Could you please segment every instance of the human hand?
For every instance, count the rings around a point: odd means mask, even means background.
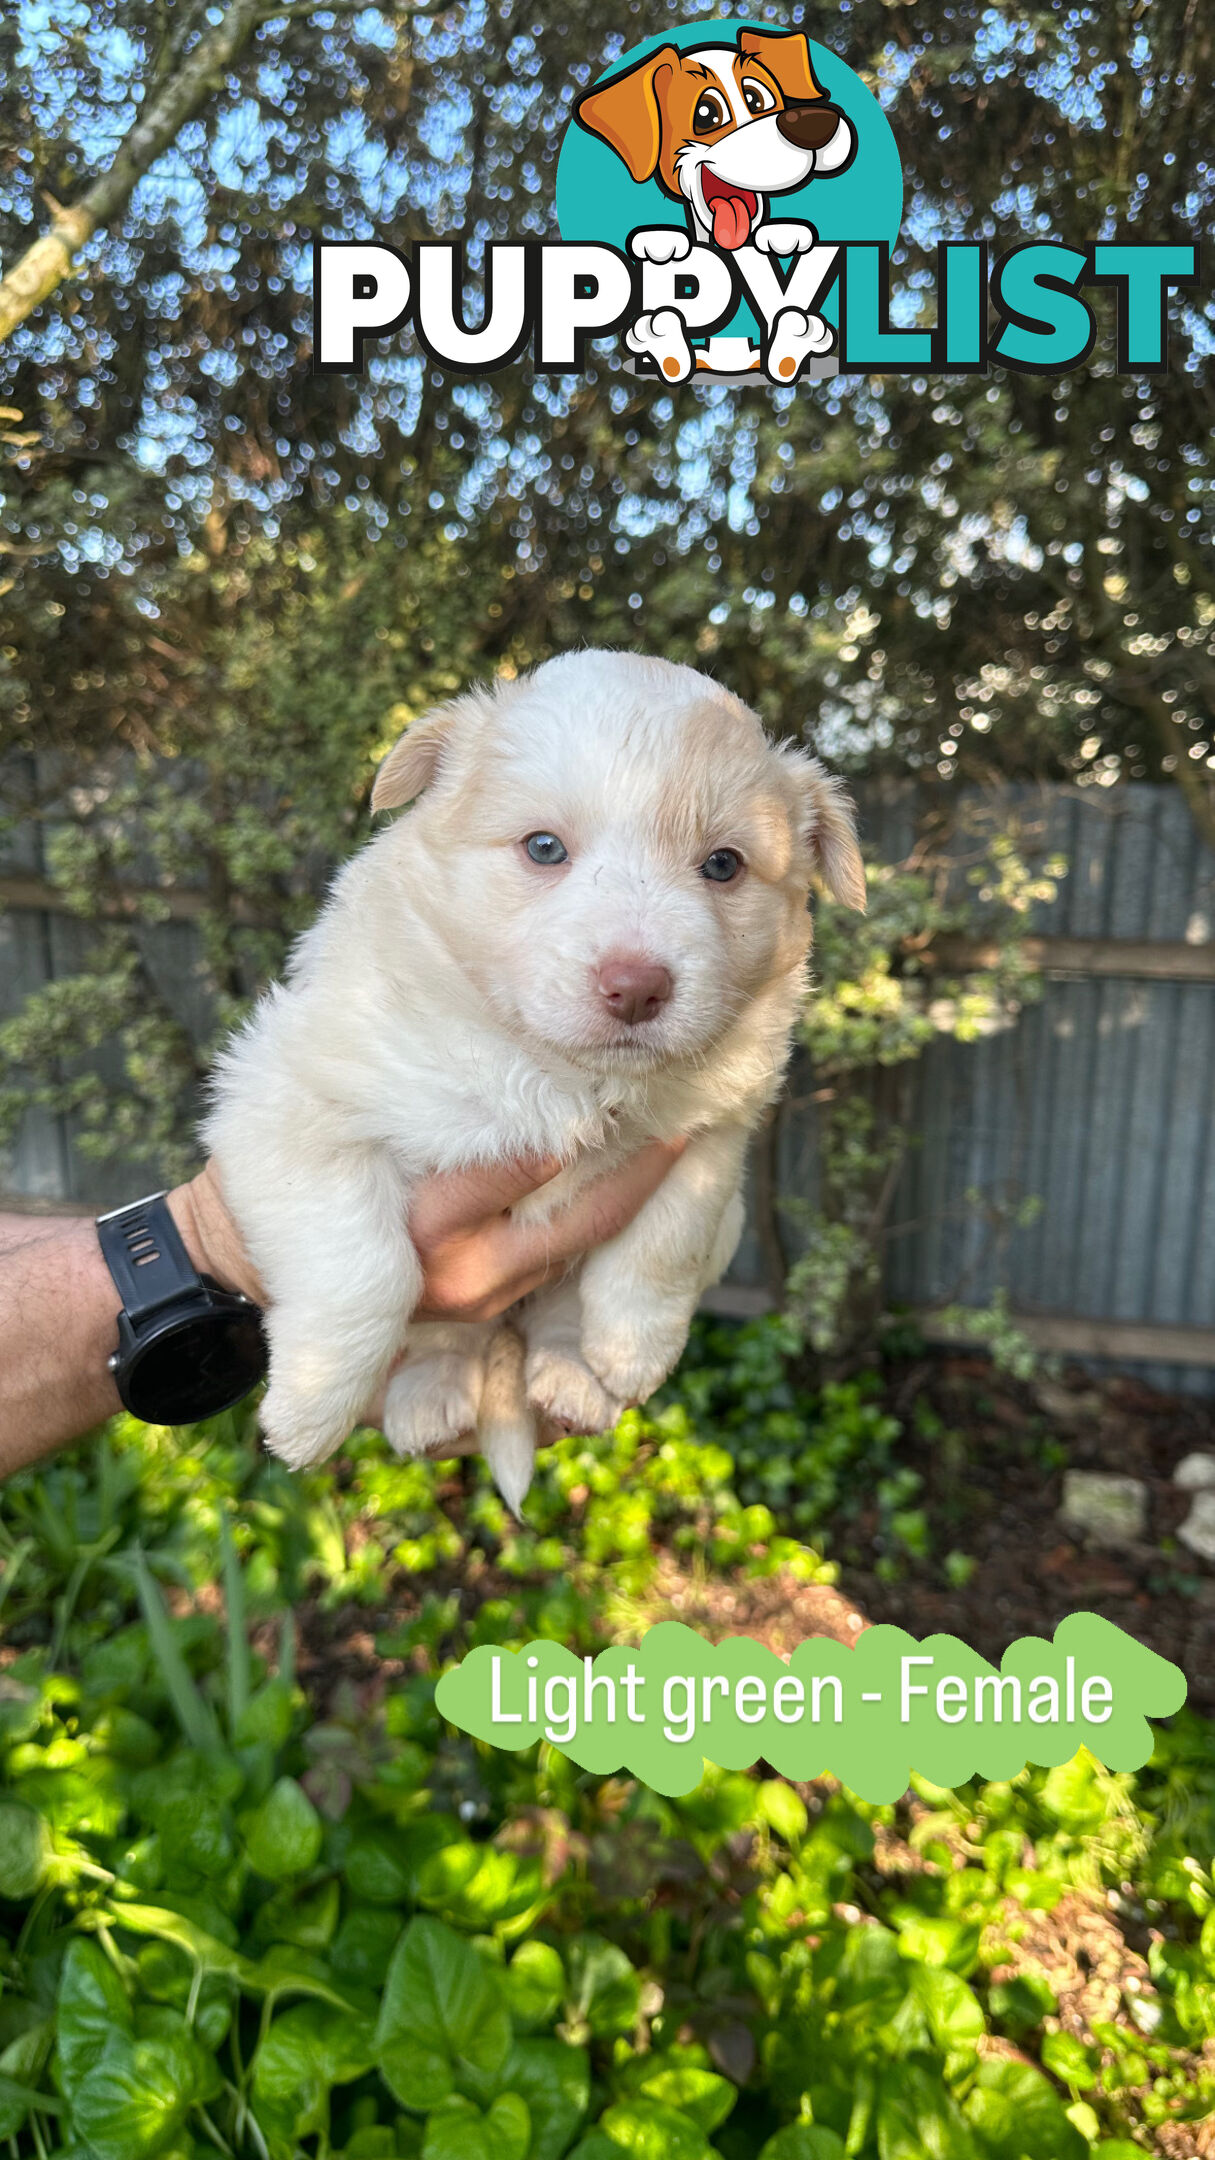
[[[496,1168],[438,1174],[425,1180],[415,1192],[409,1214],[410,1234],[423,1265],[424,1287],[417,1317],[462,1322],[486,1322],[564,1271],[572,1260],[617,1236],[650,1197],[684,1149],[684,1141],[650,1143],[616,1169],[593,1182],[547,1221],[517,1221],[510,1209],[556,1176],[562,1166],[557,1158],[522,1158]],[[225,1204],[214,1164],[209,1162],[195,1178],[169,1195],[169,1205],[193,1264],[228,1288],[241,1290],[264,1306],[267,1294],[244,1249],[237,1227]],[[445,1446],[445,1454],[474,1451],[475,1433]],[[383,1396],[366,1407],[367,1422],[379,1424]],[[557,1436],[542,1420],[541,1445]]]
[[[563,1271],[572,1259],[616,1236],[644,1205],[682,1152],[684,1141],[652,1142],[604,1177],[592,1182],[548,1221],[517,1221],[510,1209],[556,1176],[562,1166],[556,1158],[522,1158],[499,1167],[439,1174],[424,1180],[414,1194],[409,1216],[411,1237],[423,1265],[424,1285],[418,1318],[485,1322]],[[224,1201],[215,1164],[210,1161],[196,1177],[169,1194],[168,1203],[191,1260],[200,1271],[266,1305],[267,1294],[245,1250],[237,1226]]]

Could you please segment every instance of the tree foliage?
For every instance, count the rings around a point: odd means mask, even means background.
[[[610,57],[662,19],[629,0],[608,20],[581,0],[396,8],[283,10],[260,21],[65,283],[0,348],[5,466],[0,538],[0,743],[20,760],[9,794],[40,839],[40,864],[84,922],[105,921],[74,991],[121,1046],[127,1091],[149,1118],[187,1130],[192,1073],[210,1050],[164,1002],[120,889],[132,879],[202,922],[212,1036],[278,963],[324,869],[360,838],[373,759],[401,721],[478,674],[523,665],[578,641],[637,645],[714,668],[783,734],[810,734],[845,767],[914,775],[939,820],[961,780],[1175,778],[1211,832],[1213,632],[1210,305],[1200,291],[1175,304],[1173,372],[1144,382],[1115,375],[1109,294],[1095,296],[1103,333],[1089,366],[1070,377],[868,378],[778,392],[688,388],[659,395],[598,349],[585,379],[534,377],[523,363],[483,384],[440,375],[403,339],[374,348],[366,381],[312,374],[308,237],[467,235],[474,283],[488,240],[551,233],[554,162],[573,97]],[[1187,0],[1052,9],[964,0],[858,0],[808,27],[834,45],[882,99],[904,156],[910,210],[895,267],[904,319],[931,312],[936,240],[966,233],[1001,249],[1027,237],[1189,239],[1211,220],[1215,29]],[[78,202],[156,93],[167,54],[185,62],[210,20],[188,0],[72,0],[64,9],[11,11],[0,31],[0,253],[9,265],[45,225],[44,196]],[[62,995],[28,1012],[18,1047],[49,1101],[65,1083],[52,1052]],[[103,1139],[111,1110],[68,1074]],[[803,11],[770,5],[759,13],[791,26]]]

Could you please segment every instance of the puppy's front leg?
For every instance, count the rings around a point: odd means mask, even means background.
[[[219,1115],[211,1127],[224,1191],[268,1294],[269,1385],[260,1411],[270,1449],[296,1468],[322,1460],[341,1445],[380,1390],[422,1289],[422,1269],[406,1228],[406,1194],[400,1176],[382,1147],[328,1141],[316,1133],[301,1145],[301,1125],[294,1124],[289,1151],[269,1119]]]
[[[529,1299],[520,1318],[527,1349],[525,1372],[528,1400],[554,1424],[569,1433],[594,1434],[610,1430],[616,1423],[624,1404],[607,1392],[588,1366],[582,1352],[583,1306],[578,1276],[572,1274]]]
[[[582,1347],[586,1361],[609,1394],[626,1403],[643,1403],[678,1362],[700,1293],[725,1271],[742,1231],[743,1205],[739,1188],[747,1134],[741,1126],[715,1128],[694,1138],[647,1204],[619,1236],[587,1257],[581,1273]]]

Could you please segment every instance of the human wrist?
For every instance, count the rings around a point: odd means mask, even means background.
[[[227,1290],[238,1291],[264,1306],[267,1293],[246,1253],[242,1239],[224,1201],[215,1167],[210,1161],[200,1173],[169,1192],[165,1199],[193,1267]]]

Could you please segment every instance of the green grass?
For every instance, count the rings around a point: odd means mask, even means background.
[[[840,1789],[713,1772],[682,1802],[580,1772],[553,1748],[497,1754],[442,1725],[432,1703],[439,1670],[476,1643],[547,1634],[592,1650],[643,1607],[661,1553],[691,1572],[832,1576],[802,1538],[852,1477],[898,1481],[898,1427],[864,1385],[809,1399],[790,1384],[779,1327],[702,1331],[678,1384],[604,1443],[566,1442],[546,1458],[521,1532],[473,1465],[398,1465],[375,1436],[360,1437],[335,1470],[296,1478],[257,1454],[248,1411],[175,1435],[117,1420],[102,1442],[11,1483],[0,1500],[0,1583],[7,1661],[0,1670],[0,2152],[63,2160],[232,2159],[633,2160],[1083,2160],[1152,2152],[1160,2123],[1199,2123],[1215,2104],[1215,1732],[1194,1717],[1175,1719],[1143,1772],[1113,1777],[1089,1760],[954,1794],[923,1786],[896,1807],[868,1807]],[[1116,1956],[1100,2015],[1052,1992],[1043,1945],[1084,1935]]]

